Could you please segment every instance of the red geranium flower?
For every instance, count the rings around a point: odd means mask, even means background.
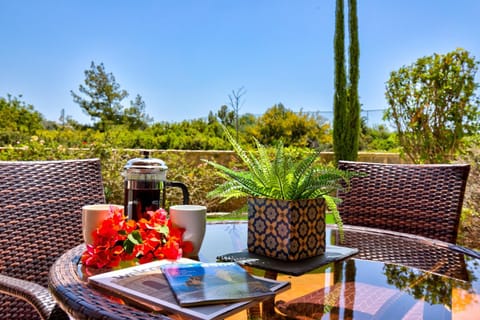
[[[141,264],[152,261],[156,259],[176,259],[181,258],[183,253],[189,253],[193,251],[193,246],[191,242],[186,242],[182,241],[184,229],[174,227],[171,222],[167,217],[167,212],[163,209],[159,209],[154,212],[150,211],[146,213],[151,217],[148,220],[143,218],[138,221],[128,220],[122,209],[111,205],[109,217],[103,221],[99,228],[96,229],[93,234],[93,244],[87,245],[87,249],[83,254],[81,260],[87,266],[94,266],[98,268],[109,267],[115,267],[119,265],[121,261],[134,260]]]

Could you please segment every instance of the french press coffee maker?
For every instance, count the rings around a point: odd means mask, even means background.
[[[154,211],[160,208],[165,208],[166,200],[166,187],[181,188],[183,197],[183,204],[189,204],[189,193],[186,185],[180,182],[166,180],[166,173],[168,168],[162,160],[149,157],[149,151],[143,151],[144,158],[136,158],[129,160],[125,166],[122,174],[124,178],[124,208],[128,219],[138,220],[142,218],[149,218],[146,214],[147,211]]]

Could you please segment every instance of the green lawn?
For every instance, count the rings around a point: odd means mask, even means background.
[[[219,214],[217,215],[213,214],[209,214],[207,217],[207,221],[213,222],[217,221],[232,220],[247,220],[247,215],[246,213],[242,213],[234,212],[235,213],[223,214]],[[326,218],[326,223],[329,224],[335,224],[334,220],[333,215],[327,213]]]

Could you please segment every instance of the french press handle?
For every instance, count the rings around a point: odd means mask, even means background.
[[[189,192],[187,186],[181,182],[173,181],[164,181],[164,185],[165,187],[163,190],[164,195],[163,200],[164,202],[166,198],[165,196],[166,188],[166,187],[170,187],[179,188],[182,190],[183,200],[183,204],[185,205],[189,204]],[[163,203],[163,207],[165,207],[165,203]]]

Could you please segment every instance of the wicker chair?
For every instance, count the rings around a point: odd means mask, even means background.
[[[2,236],[0,240],[0,314],[2,319],[68,319],[65,313],[57,307],[47,288],[49,268],[58,257],[68,249],[82,243],[81,208],[85,204],[105,203],[100,161],[96,158],[87,160],[31,161],[0,162],[0,229]]]
[[[339,161],[338,167],[341,169],[365,173],[364,177],[356,177],[351,180],[351,189],[347,192],[339,192],[338,196],[344,200],[338,207],[344,224],[357,225],[413,234],[453,243],[457,241],[457,234],[466,184],[470,168],[469,164],[433,165],[384,164],[360,162]]]
[[[359,162],[339,161],[339,169],[360,172],[367,175],[352,178],[349,192],[339,191],[337,195],[344,200],[338,207],[343,223],[347,224],[406,233],[438,240],[455,243],[466,183],[470,167],[469,165],[419,165],[385,164]],[[436,273],[465,280],[467,276],[463,253],[448,252],[444,250],[434,250],[430,247],[412,246],[407,236],[395,251],[402,251],[403,255],[393,254],[391,246],[385,244],[385,236],[375,234],[375,229],[371,229],[372,235],[349,233],[341,245],[354,246],[360,251],[354,258],[372,260],[378,260],[395,264],[406,265],[428,271],[437,266]],[[279,300],[276,305],[279,311],[290,318],[306,319],[321,318],[324,308],[325,289],[320,289],[309,294],[287,302]],[[362,295],[372,308],[377,301],[388,299],[388,293],[384,287],[371,286],[356,280],[355,285],[358,289],[364,288]],[[349,282],[343,283],[337,278],[342,273],[341,264],[354,263],[354,259],[334,265],[334,285],[328,289],[344,287],[343,291],[345,302],[354,292]],[[376,317],[386,319],[385,310],[374,310]],[[349,318],[353,309],[344,308],[345,318]],[[392,303],[399,297],[391,296]],[[423,312],[421,305],[416,312]],[[439,261],[444,261],[445,264],[439,265]],[[405,306],[404,311],[410,310]]]

